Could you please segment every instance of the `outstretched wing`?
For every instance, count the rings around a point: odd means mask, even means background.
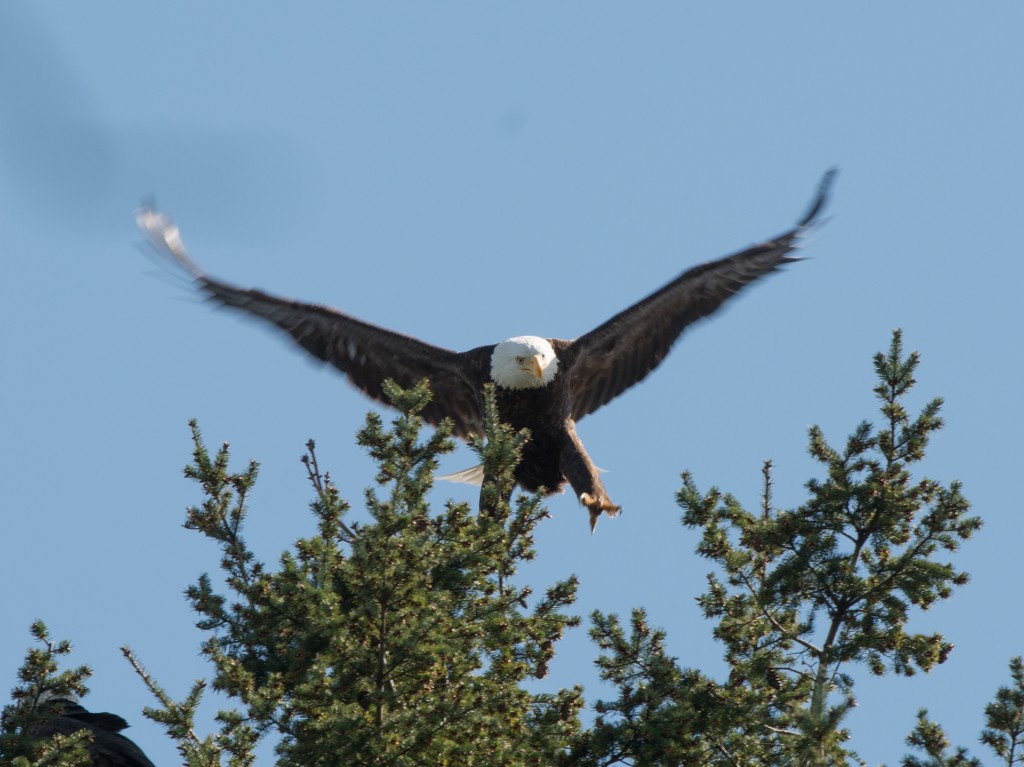
[[[446,417],[453,420],[456,434],[464,438],[483,431],[481,392],[488,371],[492,346],[460,353],[428,344],[414,338],[375,326],[325,306],[300,302],[269,295],[258,290],[240,288],[207,276],[189,257],[183,245],[178,228],[170,218],[147,206],[136,212],[137,223],[159,251],[168,255],[189,271],[202,290],[217,302],[271,322],[286,332],[309,353],[341,370],[355,386],[374,399],[385,402],[381,384],[389,378],[404,387],[410,387],[427,377],[433,394],[431,401],[420,415],[429,423],[437,424]]]
[[[569,344],[567,354],[571,375],[570,389],[572,416],[576,421],[601,407],[647,376],[666,356],[685,328],[693,322],[712,313],[746,285],[787,263],[798,259],[791,255],[802,234],[815,220],[825,204],[836,169],[829,169],[821,180],[817,194],[808,211],[795,227],[774,239],[729,256],[690,269],[660,289]]]

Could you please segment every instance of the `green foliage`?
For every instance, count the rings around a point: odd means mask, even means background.
[[[979,739],[994,751],[1001,763],[1011,767],[1016,764],[1024,764],[1024,663],[1020,656],[1010,660],[1010,671],[1012,686],[998,688],[994,701],[985,708],[986,726]],[[959,746],[951,755],[947,754],[950,745],[942,727],[927,718],[927,711],[923,709],[918,713],[918,723],[907,739],[907,744],[923,753],[928,758],[922,759],[912,755],[905,756],[900,767],[981,767],[981,761],[967,756],[967,750]]]
[[[232,767],[246,767],[255,761],[252,752],[257,740],[252,730],[235,711],[223,711],[218,714],[218,720],[222,725],[220,733],[201,738],[196,734],[194,720],[207,684],[202,680],[195,682],[184,700],[179,703],[172,700],[168,694],[149,674],[128,647],[124,646],[121,651],[160,704],[160,708],[147,707],[143,710],[147,717],[163,725],[168,734],[175,743],[187,767],[220,767],[222,754],[228,754],[228,764]]]
[[[966,749],[959,747],[952,754],[948,753],[950,744],[941,726],[927,718],[927,709],[921,709],[918,713],[916,726],[906,740],[908,745],[923,752],[926,758],[922,759],[912,755],[905,756],[901,763],[902,767],[983,767],[979,759],[968,757]]]
[[[1024,764],[1024,662],[1019,655],[1010,661],[1010,670],[1013,687],[1000,687],[996,694],[996,699],[985,708],[986,727],[981,736],[981,741],[990,747],[1008,767],[1018,764]]]
[[[82,731],[70,735],[56,734],[41,738],[35,731],[46,721],[45,702],[55,698],[77,699],[89,693],[84,681],[91,676],[91,670],[84,665],[63,671],[59,671],[61,658],[70,654],[72,648],[68,641],[53,642],[43,621],[37,620],[30,627],[31,634],[40,647],[30,647],[18,674],[18,682],[11,694],[11,703],[4,707],[0,723],[0,764],[15,767],[85,767],[91,763],[87,749],[90,737],[88,732]]]
[[[680,669],[674,659],[665,653],[665,632],[650,628],[644,609],[633,610],[628,636],[617,617],[594,612],[590,634],[604,655],[597,660],[602,679],[614,684],[620,694],[615,701],[600,701],[594,706],[598,716],[591,730],[580,733],[562,763],[568,765],[606,765],[619,763],[647,765],[705,764],[712,749],[728,756],[728,745],[715,734],[727,732],[725,699],[717,685],[695,671]]]
[[[473,444],[486,470],[479,513],[454,502],[432,511],[426,502],[438,456],[452,449],[447,426],[424,438],[419,413],[430,398],[426,383],[407,391],[389,384],[385,392],[399,412],[389,429],[372,413],[358,438],[377,466],[376,485],[365,492],[366,519],[356,523],[309,441],[303,461],[313,492],[314,535],[296,541],[272,567],[258,561],[242,535],[259,466],[232,473],[227,444],[211,455],[193,422],[194,453],[185,475],[201,485],[205,499],[187,512],[186,524],[219,546],[223,583],[204,574],[187,590],[213,671],[210,682],[197,681],[180,702],[172,699],[126,647],[122,650],[160,704],[144,713],[165,727],[188,767],[250,767],[260,738],[274,738],[280,767],[347,764],[636,766],[845,765],[858,759],[847,747],[846,715],[854,706],[855,673],[909,675],[941,665],[953,647],[942,635],[912,632],[912,615],[949,597],[968,577],[946,559],[980,527],[958,485],[915,477],[932,434],[942,428],[938,398],[912,417],[904,404],[918,364],[917,354],[905,354],[897,331],[887,353],[874,357],[881,422],[860,424],[841,447],[832,447],[817,426],[810,429],[810,450],[823,475],[807,482],[808,500],[790,511],[774,507],[771,462],[764,464],[762,501],[754,512],[715,488],[702,493],[688,473],[678,494],[684,525],[701,533],[696,552],[716,565],[698,602],[724,652],[729,674],[720,681],[683,666],[667,652],[667,638],[638,606],[628,623],[595,610],[590,621],[600,675],[616,691],[611,700],[596,702],[593,725],[582,728],[580,687],[542,695],[526,688],[546,674],[557,640],[579,620],[567,613],[575,599],[575,578],[555,583],[540,596],[517,584],[517,570],[534,556],[533,533],[546,514],[537,496],[513,497],[515,467],[528,433],[513,433],[499,422],[492,388],[485,391],[486,437]],[[41,622],[31,630],[43,649],[30,649],[0,729],[0,764],[22,767],[87,765],[86,735],[38,737],[46,695],[84,695],[87,667],[59,673],[58,662],[71,646],[51,641]],[[981,738],[1008,767],[1024,763],[1024,667],[1017,657],[1010,664],[1012,685],[996,691]],[[963,748],[952,749],[941,727],[921,711],[901,767],[981,767]],[[218,713],[219,731],[200,737],[194,722],[208,684],[238,707]]]
[[[304,462],[317,495],[310,506],[317,520],[317,535],[298,541],[273,570],[257,561],[241,536],[257,466],[231,474],[226,445],[211,458],[193,424],[194,460],[186,474],[200,483],[207,497],[201,507],[189,509],[187,525],[219,544],[229,595],[219,594],[206,574],[187,593],[209,636],[202,649],[214,665],[213,686],[241,703],[244,712],[221,712],[222,733],[201,743],[188,734],[202,687],[198,686],[180,706],[162,696],[163,708],[146,714],[166,725],[190,765],[217,764],[217,750],[225,751],[233,765],[250,765],[252,743],[266,732],[279,735],[278,764],[308,767],[349,763],[392,765],[518,765],[550,763],[579,725],[580,690],[535,695],[524,690],[523,681],[544,677],[558,638],[579,620],[563,612],[575,600],[575,579],[558,582],[539,598],[512,582],[519,564],[533,556],[533,528],[545,514],[537,497],[521,497],[513,508],[504,489],[523,438],[500,425],[489,408],[487,447],[481,447],[497,481],[488,515],[475,516],[465,504],[448,503],[440,514],[432,515],[426,501],[438,455],[453,447],[446,427],[421,442],[422,423],[417,416],[430,394],[424,384],[407,392],[390,385],[386,393],[400,413],[388,431],[373,413],[358,437],[378,466],[377,487],[365,491],[369,523],[346,523],[348,508],[328,476],[321,473],[311,441]]]
[[[593,764],[610,764],[631,759],[640,764],[843,764],[854,755],[842,745],[848,737],[841,720],[855,704],[850,667],[863,664],[872,673],[909,675],[943,662],[953,646],[939,634],[913,634],[906,629],[912,607],[926,609],[967,581],[967,575],[935,557],[954,550],[980,526],[954,481],[948,487],[926,477],[914,482],[909,469],[922,459],[931,434],[941,428],[938,398],[927,404],[916,418],[910,418],[902,400],[914,383],[917,353],[904,356],[898,330],[886,355],[878,354],[874,361],[883,425],[859,424],[842,449],[831,448],[818,427],[810,429],[810,453],[823,467],[825,477],[808,481],[809,500],[796,510],[777,510],[772,505],[771,463],[765,465],[762,504],[757,512],[746,511],[736,499],[713,488],[703,495],[687,473],[677,500],[684,511],[683,525],[703,531],[697,553],[716,563],[721,573],[708,575],[708,589],[698,602],[706,617],[717,622],[713,634],[724,646],[731,674],[721,685],[675,667],[664,655],[661,634],[648,630],[641,614],[635,615],[631,635],[626,638],[616,618],[595,614],[592,634],[604,653],[600,662],[602,677],[618,686],[619,700],[600,706],[601,716],[581,752],[601,753]],[[662,743],[658,753],[679,755],[657,757],[645,749],[652,742]],[[714,721],[707,721],[710,702]]]

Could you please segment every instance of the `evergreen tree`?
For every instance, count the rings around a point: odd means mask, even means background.
[[[952,754],[948,753],[950,744],[941,726],[928,719],[927,709],[921,709],[918,713],[915,728],[906,739],[907,744],[913,748],[923,752],[926,758],[922,759],[912,755],[905,756],[901,763],[901,767],[982,767],[980,760],[968,756],[965,748],[959,747]]]
[[[47,720],[46,701],[57,698],[76,699],[89,693],[85,682],[91,675],[91,669],[84,665],[60,671],[61,659],[70,654],[72,648],[68,641],[54,642],[44,622],[37,619],[29,630],[39,646],[30,648],[18,673],[18,682],[11,694],[12,703],[4,707],[0,723],[0,765],[15,767],[87,767],[91,762],[88,752],[89,734],[85,731],[42,739],[35,736],[34,731]]]
[[[389,432],[373,413],[358,438],[378,465],[377,488],[365,493],[371,523],[347,524],[347,508],[327,474],[321,474],[312,441],[304,461],[317,496],[311,505],[319,531],[282,556],[276,572],[255,560],[242,535],[248,498],[256,477],[256,464],[241,473],[229,472],[227,446],[211,457],[193,423],[194,459],[186,474],[201,484],[207,498],[201,507],[189,509],[187,525],[218,543],[230,595],[217,593],[209,576],[203,575],[187,594],[210,636],[202,648],[215,669],[212,685],[243,704],[244,712],[221,712],[222,733],[203,742],[188,736],[202,685],[181,704],[174,704],[151,678],[147,680],[165,706],[149,714],[166,725],[191,766],[217,764],[218,750],[228,752],[231,764],[250,765],[254,740],[268,732],[280,736],[278,765],[301,767],[344,764],[413,765],[549,765],[578,727],[579,689],[531,695],[521,683],[544,676],[558,638],[579,620],[563,612],[574,601],[575,579],[555,583],[540,599],[512,581],[520,563],[533,557],[533,528],[545,514],[538,497],[521,496],[513,509],[506,500],[513,484],[512,469],[525,435],[512,434],[496,420],[491,397],[486,446],[478,446],[495,482],[489,515],[477,517],[466,504],[448,503],[441,514],[431,515],[426,501],[438,455],[453,448],[447,427],[421,442],[422,421],[415,415],[428,402],[429,390],[423,385],[407,392],[390,386],[386,393],[400,413]]]
[[[200,484],[206,500],[188,511],[186,524],[219,546],[224,585],[205,574],[186,592],[208,637],[202,647],[213,668],[210,684],[237,705],[218,714],[219,731],[199,736],[194,719],[208,683],[199,680],[182,701],[173,700],[125,647],[124,652],[161,704],[145,714],[164,725],[189,767],[253,765],[255,743],[272,736],[281,767],[347,764],[396,765],[765,765],[841,765],[857,759],[848,748],[844,717],[853,706],[855,673],[910,675],[944,662],[953,647],[942,635],[912,632],[913,611],[949,597],[968,577],[945,559],[980,526],[957,484],[913,477],[933,433],[941,428],[940,400],[932,400],[913,418],[904,405],[919,360],[904,353],[898,331],[887,353],[874,358],[881,425],[860,424],[841,448],[831,447],[818,427],[810,429],[810,451],[824,475],[807,483],[808,501],[794,510],[773,505],[771,463],[764,464],[761,506],[753,512],[714,488],[702,493],[687,473],[678,496],[683,525],[702,532],[697,552],[717,565],[699,602],[725,652],[729,673],[722,681],[683,666],[667,652],[667,638],[638,606],[627,623],[598,611],[591,617],[600,673],[615,688],[615,699],[595,702],[596,721],[582,728],[580,687],[540,695],[526,690],[527,681],[544,677],[558,639],[579,620],[570,613],[577,582],[569,577],[536,596],[514,576],[534,556],[533,531],[546,514],[536,496],[512,497],[514,467],[527,433],[513,434],[497,420],[492,390],[487,393],[487,439],[475,444],[489,480],[481,492],[481,514],[454,502],[432,512],[426,502],[438,456],[453,447],[446,427],[424,438],[418,413],[430,397],[426,386],[386,391],[399,413],[389,429],[372,413],[358,438],[377,465],[376,486],[365,493],[368,521],[356,524],[309,442],[304,464],[314,492],[315,535],[296,542],[273,568],[257,560],[242,535],[258,466],[232,473],[227,445],[211,455],[193,423],[194,456],[185,474]],[[88,764],[87,735],[38,737],[46,695],[84,695],[88,668],[58,669],[71,645],[51,641],[42,622],[31,627],[40,648],[30,648],[0,730],[0,766],[77,767]],[[1024,763],[1024,669],[1019,657],[1010,662],[1012,686],[1000,688],[988,708],[982,740],[1007,767]],[[941,727],[921,711],[902,767],[978,767],[963,748],[952,749]]]
[[[985,709],[986,726],[980,737],[980,741],[991,749],[1006,767],[1024,763],[1024,661],[1018,656],[1010,660],[1011,687],[1001,687],[997,690],[995,698]],[[967,750],[959,746],[951,755],[947,753],[950,745],[942,726],[928,719],[927,709],[921,709],[918,714],[918,723],[905,741],[913,748],[923,752],[927,758],[921,759],[914,755],[907,755],[901,762],[901,767],[981,767],[982,761],[967,756]]]
[[[908,632],[911,607],[927,608],[967,581],[967,574],[936,557],[956,550],[982,523],[970,515],[958,481],[946,486],[927,478],[913,480],[910,469],[923,459],[930,435],[942,427],[939,398],[931,401],[912,419],[903,404],[919,361],[917,353],[904,356],[901,335],[895,332],[887,355],[877,354],[874,362],[882,419],[880,429],[863,421],[840,449],[831,448],[818,427],[810,428],[810,454],[823,466],[825,477],[808,481],[809,500],[796,510],[777,510],[772,504],[771,463],[765,465],[761,509],[752,513],[716,489],[701,494],[688,473],[678,497],[685,526],[703,530],[697,553],[717,564],[722,575],[711,573],[700,605],[705,616],[717,622],[713,634],[723,644],[731,675],[721,683],[680,667],[665,654],[663,633],[651,630],[642,609],[635,611],[628,636],[617,617],[594,614],[592,633],[602,652],[602,676],[617,687],[619,698],[599,704],[596,727],[576,742],[571,761],[599,765],[630,763],[649,765],[702,764],[844,764],[855,755],[843,746],[848,736],[841,721],[854,704],[852,668],[861,664],[874,674],[911,675],[944,662],[953,646],[941,635]]]
[[[1024,660],[1019,656],[1010,660],[1011,687],[999,687],[995,700],[985,708],[986,727],[981,736],[981,741],[990,747],[1007,767],[1024,763]]]

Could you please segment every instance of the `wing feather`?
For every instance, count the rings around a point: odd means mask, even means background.
[[[836,171],[832,168],[822,178],[816,195],[807,212],[794,228],[773,239],[720,259],[691,268],[672,281],[587,334],[569,343],[566,354],[571,375],[570,393],[572,417],[577,420],[595,411],[643,379],[661,363],[687,326],[700,318],[708,316],[748,284],[788,263],[799,259],[791,255],[801,236],[814,222],[826,203],[830,187]]]
[[[343,372],[351,383],[373,399],[386,403],[381,386],[389,378],[404,387],[410,387],[427,377],[433,393],[432,400],[421,413],[424,420],[435,425],[447,417],[453,420],[456,434],[464,438],[483,429],[481,393],[487,375],[492,345],[461,353],[431,345],[417,339],[364,322],[335,309],[274,296],[258,290],[240,288],[208,276],[190,258],[182,243],[177,226],[166,216],[145,206],[135,214],[140,228],[148,234],[156,247],[190,272],[201,289],[215,301],[271,323],[287,333],[307,352]]]

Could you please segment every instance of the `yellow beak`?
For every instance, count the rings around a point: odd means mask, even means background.
[[[538,354],[533,356],[530,361],[531,369],[538,379],[542,379],[543,371],[541,363],[541,355]]]

